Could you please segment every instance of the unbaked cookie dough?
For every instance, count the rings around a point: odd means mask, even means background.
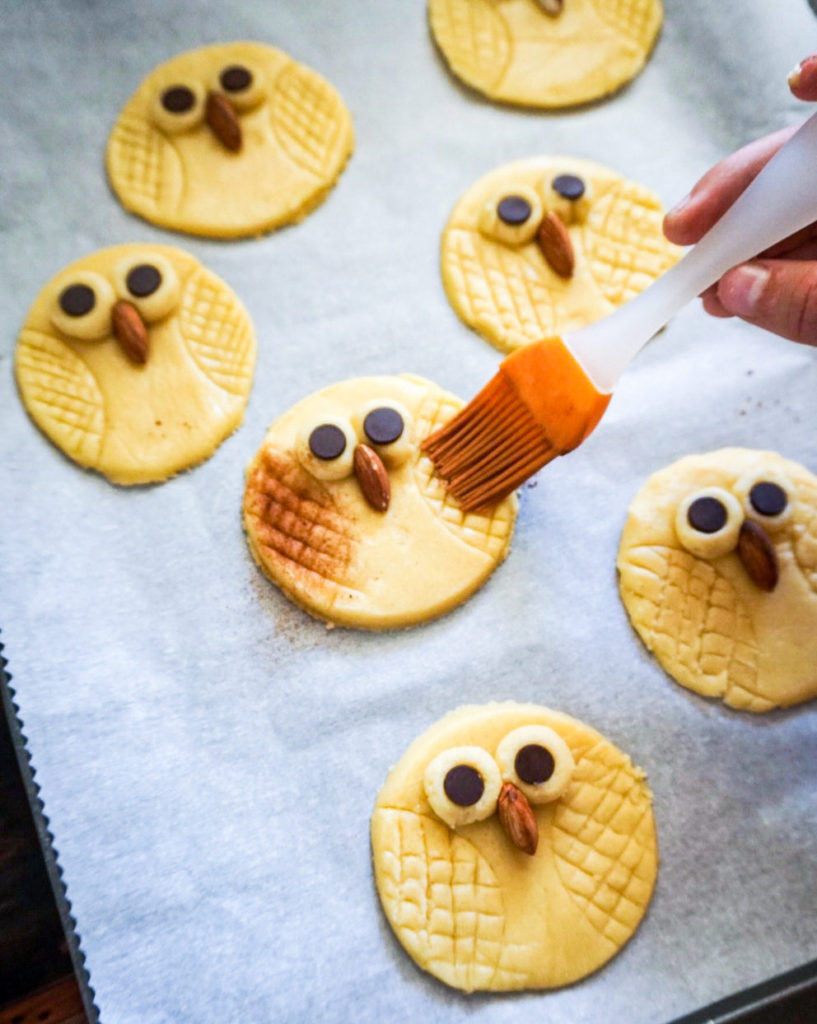
[[[209,46],[176,56],[150,73],[122,110],[108,142],[107,166],[110,183],[125,208],[160,226],[198,235],[227,238],[257,235],[287,223],[299,221],[324,199],[340,174],[354,146],[351,116],[337,92],[324,78],[276,48],[251,41]]]
[[[651,795],[642,772],[628,757],[592,728],[566,715],[537,705],[507,702],[462,707],[447,715],[414,741],[388,777],[376,800],[371,832],[376,885],[386,917],[403,947],[419,966],[447,984],[467,991],[557,987],[572,983],[603,965],[630,939],[648,907],[657,874],[657,851]]]
[[[244,525],[251,553],[266,575],[294,602],[330,624],[376,629],[408,626],[441,615],[468,598],[486,579],[508,552],[518,503],[512,494],[486,514],[464,513],[435,472],[430,459],[419,451],[419,442],[456,413],[464,403],[427,380],[412,375],[361,377],[335,384],[300,401],[271,425],[263,444],[248,468],[243,509]]]
[[[429,16],[433,35],[453,73],[470,86],[491,99],[530,107],[555,108],[589,102],[614,92],[638,74],[646,62],[662,24],[663,10],[659,0],[429,0]]]
[[[663,207],[654,193],[599,164],[576,158],[545,155],[519,160],[495,169],[472,185],[455,206],[441,237],[441,269],[446,295],[460,318],[499,350],[506,353],[528,343],[574,330],[602,317],[644,289],[680,258],[680,250],[665,239],[662,231]]]
[[[733,707],[758,713],[817,697],[817,476],[773,452],[728,447],[710,453],[685,457],[652,475],[633,501],[620,543],[617,561],[621,596],[635,630],[666,671],[682,685],[702,695],[719,698]]]
[[[16,376],[24,405],[37,425],[67,455],[81,466],[97,470],[115,483],[129,485],[160,481],[205,459],[240,424],[252,382],[256,345],[251,320],[233,291],[193,257],[179,249],[153,244],[129,244],[100,250],[66,267],[41,290],[27,316],[16,348]]]

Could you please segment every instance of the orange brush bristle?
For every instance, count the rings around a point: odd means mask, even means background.
[[[451,421],[424,440],[420,448],[428,454],[447,486],[466,511],[481,511],[501,500],[556,456],[572,450],[592,431],[609,403],[610,396],[600,393],[560,338],[555,337],[519,349],[503,361],[497,374]]]

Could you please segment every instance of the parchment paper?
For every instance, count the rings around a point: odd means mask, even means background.
[[[770,447],[817,470],[816,353],[743,325],[708,319],[697,306],[685,309],[631,366],[595,436],[524,490],[512,553],[483,590],[446,619],[406,632],[372,635],[326,629],[290,605],[255,569],[241,534],[243,470],[272,419],[307,393],[341,378],[376,372],[415,371],[468,398],[494,373],[498,354],[457,320],[443,294],[438,267],[439,232],[460,192],[498,163],[548,150],[601,160],[676,202],[709,165],[743,142],[806,115],[785,87],[788,69],[815,48],[815,19],[805,2],[668,0],[664,31],[646,71],[615,99],[566,114],[527,113],[486,103],[454,81],[433,49],[420,0],[289,0],[206,3],[53,1],[2,5],[3,101],[0,110],[2,273],[0,280],[1,623],[21,712],[104,1023],[303,1021],[518,1021],[525,1014],[557,1024],[656,1024],[817,956],[817,718],[814,705],[758,718],[732,712],[674,686],[636,640],[617,597],[614,558],[628,503],[648,474],[681,455],[729,444]],[[369,812],[388,769],[414,737],[456,704],[497,699],[536,700],[589,721],[646,768],[653,788],[662,861],[655,898],[636,937],[610,965],[580,984],[556,993],[468,998],[418,972],[391,935],[374,894],[368,835]],[[190,250],[237,289],[255,321],[260,343],[256,378],[244,425],[204,465],[161,486],[120,490],[66,460],[27,419],[13,385],[12,354],[16,333],[40,286],[66,263],[98,247],[131,240],[173,242]],[[119,109],[144,74],[176,51],[236,37],[270,41],[325,74],[342,92],[356,119],[357,151],[328,202],[300,225],[259,240],[224,244],[173,236],[127,215],[107,189],[102,168],[105,139]]]

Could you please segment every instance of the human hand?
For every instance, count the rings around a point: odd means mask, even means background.
[[[791,340],[817,345],[817,222],[761,253],[758,257],[730,270],[702,294],[704,309],[714,317],[736,316]],[[664,232],[669,240],[682,245],[695,244],[748,186],[763,167],[799,126],[793,126],[750,143],[716,165],[699,180],[687,197],[665,216]],[[799,99],[817,101],[817,58],[816,54],[805,59],[789,76],[790,91]],[[811,168],[804,168],[804,174],[815,173]]]

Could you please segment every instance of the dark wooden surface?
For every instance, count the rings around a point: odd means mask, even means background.
[[[67,944],[5,714],[0,703],[0,1024],[87,1024]]]

